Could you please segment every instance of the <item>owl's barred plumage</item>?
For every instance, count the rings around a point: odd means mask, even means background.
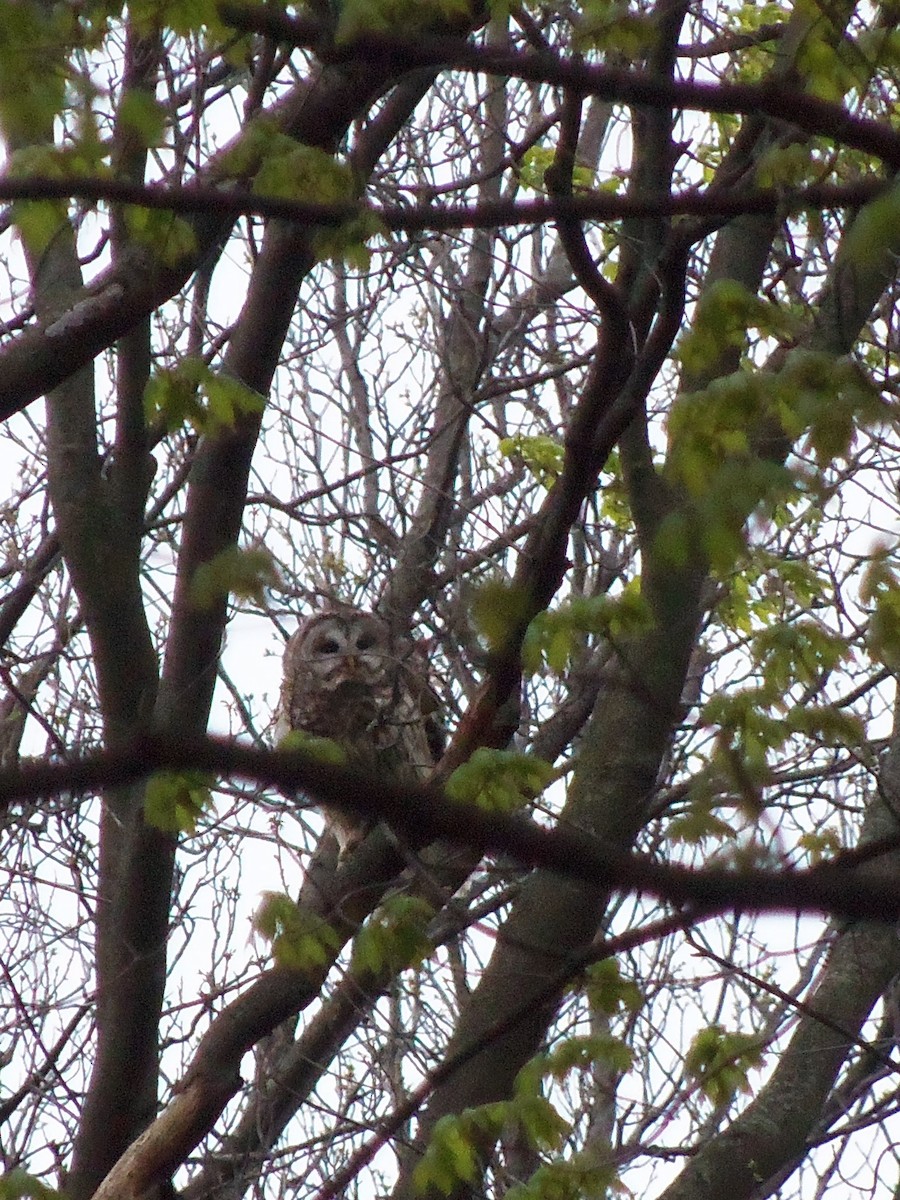
[[[347,606],[335,606],[306,618],[287,643],[283,663],[283,677],[276,728],[277,741],[294,729],[336,741],[344,750],[353,765],[387,779],[412,783],[424,777],[438,756],[432,716],[439,702],[427,679],[426,662],[411,640],[392,636],[389,624],[377,615]],[[364,837],[373,823],[325,809],[342,858]]]

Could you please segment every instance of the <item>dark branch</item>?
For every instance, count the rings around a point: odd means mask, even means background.
[[[488,853],[504,853],[527,867],[548,869],[566,877],[604,883],[616,890],[649,894],[669,903],[692,904],[705,914],[730,911],[767,911],[816,912],[851,918],[890,922],[900,920],[900,892],[844,866],[826,863],[809,870],[775,870],[710,867],[700,870],[660,863],[647,856],[629,853],[570,828],[544,829],[526,818],[490,812],[449,799],[443,791],[433,786],[408,787],[382,780],[376,786],[370,776],[312,758],[298,751],[263,751],[220,737],[174,737],[159,734],[144,737],[124,750],[102,751],[68,764],[35,763],[0,773],[0,811],[16,801],[35,800],[68,791],[83,792],[126,786],[161,770],[200,770],[277,789],[290,796],[303,791],[334,807],[358,815],[377,816],[403,832],[412,845],[444,840]]]

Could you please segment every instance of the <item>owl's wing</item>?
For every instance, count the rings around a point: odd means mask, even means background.
[[[409,640],[403,648],[401,664],[404,686],[416,709],[427,746],[429,766],[436,764],[442,756],[446,745],[446,733],[440,717],[442,702],[429,677],[430,661],[423,645]]]
[[[276,713],[276,718],[272,738],[273,744],[276,749],[282,741],[291,730],[290,722],[283,708],[280,706]]]
[[[292,729],[291,714],[297,670],[296,656],[299,641],[297,632],[287,642],[283,657],[283,671],[279,699],[275,714],[275,725],[273,733],[273,743],[276,747]]]

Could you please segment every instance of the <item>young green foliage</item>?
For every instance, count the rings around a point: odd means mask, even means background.
[[[185,259],[193,256],[196,250],[196,236],[189,222],[173,213],[129,204],[123,209],[125,224],[133,241],[146,247],[161,264],[174,269]]]
[[[574,1070],[585,1071],[600,1062],[620,1072],[628,1071],[632,1064],[632,1054],[627,1045],[620,1039],[605,1033],[566,1037],[547,1052],[534,1057],[519,1072],[516,1082],[516,1096],[540,1096],[543,1082],[546,1077],[561,1081]],[[640,1002],[628,989],[623,995],[627,995],[630,1002]],[[612,1002],[612,995],[607,993],[606,999]],[[616,1002],[617,1007],[623,1001],[621,996]]]
[[[632,1013],[637,1012],[643,1004],[644,998],[640,988],[632,981],[624,978],[621,974],[617,961],[613,958],[606,958],[590,966],[585,973],[585,990],[592,1009],[612,1016],[623,1010]]]
[[[196,830],[198,820],[212,804],[209,776],[200,771],[177,772],[161,771],[151,776],[146,785],[144,804],[144,815],[146,822],[165,833],[176,834],[184,833],[193,834]]]
[[[763,1044],[757,1035],[726,1031],[722,1025],[714,1024],[702,1030],[695,1036],[686,1056],[685,1065],[688,1075],[698,1083],[703,1093],[716,1105],[729,1103],[737,1092],[750,1093],[749,1072],[762,1066],[764,1059]]]
[[[584,0],[582,7],[583,16],[577,26],[575,43],[579,48],[600,50],[612,55],[620,56],[627,61],[638,61],[653,49],[659,38],[658,21],[651,15],[629,5],[628,0]]]
[[[137,28],[150,35],[166,28],[183,37],[203,32],[209,41],[218,43],[224,40],[231,32],[221,19],[219,0],[134,0],[129,5],[129,12]]]
[[[14,1168],[0,1176],[0,1200],[63,1200],[62,1193],[47,1186],[34,1176],[29,1174],[20,1168]]]
[[[768,444],[782,434],[785,444],[803,442],[822,467],[849,455],[858,427],[882,421],[886,412],[876,392],[854,362],[818,352],[792,351],[778,372],[745,368],[715,379],[702,391],[681,396],[673,406],[669,421],[670,452],[666,471],[688,494],[691,506],[666,517],[657,535],[657,547],[675,566],[686,559],[690,546],[699,542],[716,574],[727,574],[746,553],[746,518],[762,503],[769,511],[798,499],[811,486],[805,474],[771,456],[759,454],[753,438],[764,430]],[[721,350],[740,341],[743,306],[710,309],[722,322],[702,321],[690,354],[696,371],[712,365]]]
[[[318,761],[340,766],[346,765],[347,759],[346,751],[336,742],[330,739],[310,734],[302,730],[290,730],[278,742],[278,749],[286,751],[299,751]]]
[[[341,937],[320,915],[300,906],[284,893],[264,892],[262,901],[253,918],[253,930],[271,943],[273,957],[279,965],[302,971],[321,968],[327,965],[341,946]]]
[[[554,163],[556,152],[552,147],[538,144],[530,147],[523,156],[518,171],[520,181],[524,187],[539,193],[546,194],[548,190],[545,180],[545,173]],[[575,193],[589,191],[594,183],[594,171],[588,167],[576,165],[572,173],[572,186]],[[503,449],[503,442],[516,441],[520,434],[514,438],[501,440],[501,450],[506,453]],[[551,441],[551,439],[542,437],[538,439],[525,438],[526,441],[536,440]]]
[[[896,570],[890,561],[893,551],[885,546],[876,549],[864,577],[860,591],[861,600],[871,608],[866,636],[870,653],[894,672],[900,668],[900,581]]]
[[[470,613],[473,624],[492,652],[501,651],[506,645],[510,637],[521,624],[529,610],[529,596],[525,590],[501,578],[496,578],[483,583],[473,592],[470,604]]]
[[[837,855],[843,848],[840,836],[832,830],[826,829],[822,831],[803,833],[799,839],[798,846],[805,851],[809,858],[810,864],[814,866]]]
[[[471,0],[342,0],[335,36],[337,45],[345,44],[365,35],[398,32],[406,36],[431,29],[438,31],[449,25],[465,27],[472,15]]]
[[[481,1143],[492,1144],[503,1128],[513,1123],[536,1151],[558,1151],[572,1128],[544,1094],[544,1079],[563,1080],[574,1071],[589,1071],[600,1062],[620,1073],[629,1070],[633,1056],[624,1042],[608,1034],[567,1037],[546,1053],[535,1056],[518,1072],[512,1099],[465,1110],[462,1114],[446,1116],[435,1125],[430,1142],[412,1177],[418,1193],[434,1188],[445,1195],[475,1178],[479,1165],[478,1150]],[[544,1200],[548,1196],[569,1200],[581,1195],[602,1195],[605,1188],[613,1185],[615,1173],[585,1156],[575,1156],[571,1159],[544,1164],[529,1182],[512,1190],[523,1200]],[[643,1000],[634,986],[622,980],[614,963],[610,968],[599,963],[598,987],[609,1012],[623,1007],[633,1012]]]
[[[716,367],[724,353],[730,349],[743,350],[749,329],[754,329],[764,336],[788,337],[797,334],[797,323],[784,310],[772,302],[759,298],[734,279],[720,279],[709,287],[698,304],[693,320],[678,345],[678,354],[685,369],[691,376],[698,376]]]
[[[461,764],[451,775],[446,784],[446,792],[454,800],[475,804],[484,810],[497,812],[512,812],[535,798],[554,777],[554,770],[551,764],[533,756],[513,751],[478,748],[466,763]]]
[[[223,429],[232,428],[240,417],[261,414],[265,405],[264,398],[227,374],[215,371],[197,356],[185,357],[176,367],[158,370],[146,385],[144,396],[144,411],[149,424],[161,423],[167,431],[174,431],[188,421],[199,434],[214,434]]]
[[[260,123],[259,128],[266,131],[263,138],[257,138],[257,146],[261,148],[261,159],[256,170],[253,187],[257,194],[284,199],[324,204],[345,205],[354,201],[357,194],[356,181],[352,169],[319,148],[301,143]],[[314,232],[313,247],[317,261],[343,260],[360,269],[368,267],[370,255],[365,243],[367,239],[384,231],[383,226],[372,213],[354,212],[331,224],[324,224]]]
[[[124,91],[118,105],[117,118],[120,129],[128,134],[133,141],[144,148],[157,147],[163,145],[169,117],[163,105],[147,92],[137,88],[129,88]]]
[[[501,454],[513,461],[518,461],[524,464],[541,485],[549,489],[562,471],[564,459],[564,450],[560,443],[545,435],[529,436],[518,434],[500,440],[499,447]]]
[[[92,122],[88,122],[86,135],[72,144],[62,147],[44,144],[31,145],[20,148],[12,154],[6,169],[9,178],[61,180],[93,175],[107,175],[109,170],[105,157],[105,150],[96,137],[96,129]],[[40,257],[56,233],[66,223],[69,206],[66,199],[16,200],[12,206],[12,216],[23,242],[33,256]]]
[[[266,587],[277,587],[280,583],[280,575],[271,553],[263,546],[243,548],[232,546],[222,551],[209,561],[198,566],[191,581],[190,594],[191,602],[197,609],[210,610],[218,601],[230,594],[262,604],[265,598]]]
[[[413,1173],[413,1186],[418,1195],[434,1189],[448,1196],[462,1184],[473,1182],[479,1169],[479,1146],[493,1142],[510,1122],[515,1121],[534,1148],[557,1149],[570,1128],[543,1096],[529,1095],[466,1109],[462,1113],[444,1116],[436,1123],[427,1147]]]
[[[526,1182],[514,1184],[505,1194],[505,1200],[607,1200],[611,1193],[627,1191],[618,1182],[618,1176],[614,1166],[608,1163],[599,1162],[589,1152],[575,1153],[569,1158],[543,1163]]]
[[[78,24],[65,9],[72,6],[51,6],[32,3],[4,3],[0,23],[0,130],[13,147],[33,140],[44,132],[49,136],[54,120],[63,109],[67,82],[66,56],[79,38]]]
[[[529,625],[522,646],[523,667],[533,675],[544,667],[557,674],[562,675],[586,635],[602,635],[615,640],[638,636],[650,628],[652,621],[650,609],[640,590],[640,581],[634,579],[616,596],[575,597],[555,609],[540,613]]]
[[[351,966],[356,974],[371,973],[377,975],[387,969],[394,975],[407,968],[418,966],[434,949],[434,944],[427,932],[428,925],[434,915],[434,907],[422,898],[395,893],[387,898],[379,909],[363,926],[355,937],[352,951]]]

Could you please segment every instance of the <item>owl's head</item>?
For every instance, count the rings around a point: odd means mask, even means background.
[[[348,608],[318,613],[306,619],[291,639],[295,669],[307,669],[321,687],[338,688],[345,684],[370,684],[382,682],[396,670],[396,655],[392,651],[388,624],[374,614]]]

